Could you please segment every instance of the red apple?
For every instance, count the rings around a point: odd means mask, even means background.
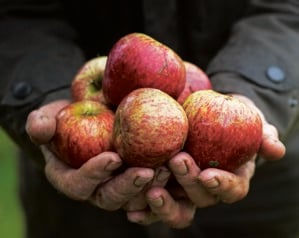
[[[130,93],[122,100],[117,109],[115,115],[115,120],[113,132],[113,144],[115,149],[126,164],[130,166],[139,167],[146,167],[155,168],[161,166],[182,149],[187,136],[188,128],[188,121],[182,106],[174,99],[167,94],[160,90],[151,88],[141,88],[135,90]]]
[[[199,90],[203,90],[212,89],[212,85],[209,78],[208,77],[202,69],[196,65],[190,62],[186,61],[184,61],[185,66],[186,70],[186,80],[185,85],[183,90],[177,99],[177,101],[181,104],[183,104],[186,98],[192,93]]]
[[[185,68],[182,59],[170,48],[147,35],[139,33],[131,33],[121,38],[117,41],[109,52],[103,82],[103,92],[107,102],[114,105],[118,105],[123,98],[134,89],[147,87],[160,89],[175,98],[177,98],[183,89],[185,82]]]
[[[241,165],[251,159],[254,154],[259,150],[262,138],[262,122],[258,112],[232,96],[221,94],[212,90],[201,90],[193,93],[187,98],[183,105],[185,111],[189,122],[189,130],[187,139],[184,150],[190,154],[199,165],[202,170],[210,167],[214,167],[229,171],[233,171]]]
[[[111,111],[104,105],[100,103],[88,100],[84,100],[72,103],[63,108],[57,115],[56,120],[56,131],[51,143],[53,149],[59,158],[74,168],[78,168],[92,157],[102,152],[110,150],[112,147],[112,133],[114,117],[114,113]]]
[[[103,95],[102,86],[102,82],[104,74],[107,58],[106,56],[99,56],[88,61],[84,64],[77,74],[72,82],[71,89],[72,97],[74,101],[87,100],[91,100],[100,102],[105,104],[106,103],[105,99]]]

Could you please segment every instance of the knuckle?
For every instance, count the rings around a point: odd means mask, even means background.
[[[266,124],[264,127],[264,129],[266,133],[266,135],[267,137],[271,135],[272,136],[276,136],[278,135],[278,131],[276,127],[274,125],[270,124]]]
[[[232,204],[233,203],[241,200],[246,197],[246,196],[248,193],[249,188],[246,184],[245,186],[240,186],[236,189],[233,191],[232,192],[231,196],[227,197],[228,198],[221,199],[221,201],[228,204]]]
[[[103,191],[97,192],[96,196],[96,200],[95,202],[98,207],[109,211],[113,211],[117,210],[126,204],[128,200],[127,197],[127,195],[125,194],[120,193],[115,190],[111,190],[109,191]]]
[[[207,199],[203,200],[205,201],[200,201],[196,203],[196,207],[201,208],[209,207],[215,205],[219,203],[220,198],[217,196],[212,196],[211,198]]]
[[[193,216],[184,217],[184,219],[183,220],[181,216],[174,216],[170,217],[168,220],[167,219],[165,223],[169,226],[173,228],[180,229],[186,228],[187,227],[191,225],[193,218]]]
[[[86,191],[86,186],[85,188],[84,184],[75,184],[71,182],[65,181],[59,181],[61,182],[57,185],[60,189],[60,191],[70,198],[74,200],[83,201],[87,200],[89,198],[90,194]]]
[[[52,173],[52,169],[50,166],[46,165],[45,169],[45,173],[48,180],[52,185],[53,187],[66,196],[74,200],[83,201],[87,200],[89,196],[85,191],[84,187],[80,186],[80,184],[78,184],[74,185],[74,184],[70,182],[70,179],[62,179],[57,175]]]
[[[177,211],[178,212],[171,212],[166,215],[168,216],[164,216],[165,218],[165,223],[169,226],[178,229],[182,229],[187,227],[191,225],[196,211],[196,207],[194,204],[187,202],[185,204],[181,204]]]
[[[117,206],[114,202],[112,206],[111,202],[107,202],[107,200],[103,198],[101,194],[97,194],[97,195],[94,202],[93,203],[98,207],[107,211],[114,211],[120,208],[120,206]]]

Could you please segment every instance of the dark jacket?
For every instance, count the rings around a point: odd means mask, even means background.
[[[98,55],[106,55],[117,39],[130,32],[144,32],[171,47],[184,59],[197,64],[208,73],[216,90],[223,92],[233,92],[243,94],[251,98],[265,114],[268,121],[275,125],[287,147],[287,153],[284,159],[278,162],[266,163],[257,169],[248,197],[238,203],[231,205],[224,205],[198,210],[197,217],[190,229],[174,232],[166,228],[161,230],[162,237],[167,237],[166,233],[176,237],[218,237],[223,234],[228,237],[294,237],[299,235],[299,146],[299,111],[298,107],[299,83],[299,0],[187,0],[126,0],[122,1],[62,0],[0,0],[0,70],[1,74],[0,87],[0,124],[22,148],[25,159],[21,160],[22,189],[21,193],[28,223],[30,237],[62,237],[68,228],[74,232],[67,231],[70,237],[100,237],[115,237],[122,233],[124,237],[147,237],[143,232],[152,233],[146,229],[137,225],[126,223],[124,213],[107,213],[69,200],[55,192],[47,183],[41,170],[31,164],[29,156],[39,163],[43,161],[38,148],[31,144],[24,129],[27,114],[33,109],[47,102],[58,98],[69,97],[69,86],[72,78],[84,61]],[[107,232],[106,227],[115,227],[120,220],[122,225],[118,229]],[[59,210],[45,209],[46,203],[55,205]],[[65,230],[60,229],[63,222]],[[74,216],[80,217],[80,223]]]

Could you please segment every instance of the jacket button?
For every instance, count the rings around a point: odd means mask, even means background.
[[[285,75],[284,71],[280,68],[276,66],[271,66],[267,69],[266,74],[269,80],[275,83],[279,83],[283,81],[284,81],[285,77]]]
[[[24,82],[20,82],[15,85],[14,86],[12,90],[13,96],[17,99],[23,99],[30,95],[32,91],[32,86],[29,84]]]
[[[298,101],[295,97],[291,97],[289,100],[289,106],[293,108],[297,106],[298,105]]]

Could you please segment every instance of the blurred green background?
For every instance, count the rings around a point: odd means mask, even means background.
[[[0,238],[22,238],[24,233],[23,220],[20,204],[18,198],[17,176],[16,153],[16,146],[0,128]]]

